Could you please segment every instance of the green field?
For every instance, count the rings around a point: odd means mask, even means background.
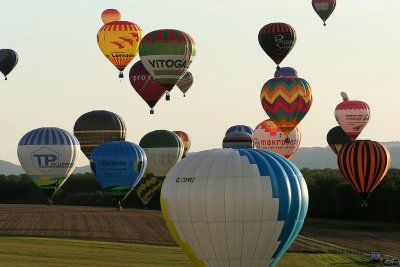
[[[179,247],[163,246],[141,245],[125,243],[92,241],[49,238],[13,237],[0,237],[0,266],[15,267],[29,266],[30,267],[47,267],[93,266],[100,267],[147,266],[192,266],[191,262],[181,251]],[[277,266],[330,266],[334,265],[345,266],[375,266],[364,259],[356,255],[330,254],[326,253],[318,254],[286,253]]]

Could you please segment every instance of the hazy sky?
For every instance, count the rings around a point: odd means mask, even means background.
[[[400,56],[400,0],[338,0],[336,8],[324,27],[311,5],[311,0],[246,0],[175,0],[117,1],[86,0],[56,1],[0,0],[2,10],[0,48],[11,48],[19,54],[19,63],[10,75],[8,81],[0,80],[2,135],[0,159],[19,164],[16,151],[19,140],[27,132],[38,127],[58,127],[73,132],[73,125],[79,116],[89,111],[105,109],[119,114],[124,120],[128,128],[127,140],[136,143],[148,132],[156,129],[183,130],[191,136],[192,144],[191,152],[220,147],[226,129],[235,124],[246,124],[253,128],[260,122],[268,118],[261,106],[259,96],[263,84],[273,76],[276,65],[262,50],[258,42],[258,32],[265,25],[272,22],[285,22],[294,27],[297,34],[297,43],[281,65],[295,67],[300,76],[308,81],[313,91],[313,104],[309,112],[299,125],[302,135],[302,146],[326,146],[326,133],[337,124],[334,117],[334,108],[341,102],[340,91],[346,91],[351,99],[365,101],[371,107],[371,119],[358,139],[371,139],[377,141],[397,141],[400,126],[397,122],[400,91],[398,80]],[[117,71],[101,52],[96,41],[97,32],[102,25],[101,12],[108,8],[116,8],[122,13],[122,20],[131,21],[139,25],[145,33],[162,28],[173,28],[185,31],[193,37],[197,45],[197,54],[190,68],[195,80],[186,97],[176,88],[171,93],[171,101],[167,102],[163,99],[155,106],[155,115],[150,115],[148,106],[132,88],[127,77],[132,64],[138,60],[138,55],[124,72],[126,78],[120,81]],[[79,166],[89,164],[82,152]]]

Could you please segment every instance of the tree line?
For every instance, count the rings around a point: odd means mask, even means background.
[[[372,193],[367,201],[369,206],[366,208],[361,207],[361,199],[359,196],[341,174],[338,169],[308,169],[306,168],[301,170],[304,177],[307,183],[309,194],[309,205],[307,217],[356,220],[378,221],[387,222],[400,222],[400,177],[400,169],[390,169],[388,173],[384,179]],[[90,172],[83,174],[72,174],[70,177],[55,195],[52,201],[57,205],[100,206],[111,207],[116,205],[115,201],[110,197],[104,193],[94,177]],[[0,175],[0,203],[43,204],[47,203],[47,198],[26,174],[20,175]],[[158,191],[155,196],[147,206],[143,205],[140,200],[133,191],[124,204],[124,208],[133,208],[160,209],[160,191]]]

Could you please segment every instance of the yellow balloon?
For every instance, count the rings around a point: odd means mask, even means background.
[[[125,68],[132,60],[138,52],[139,45],[141,40],[143,36],[143,32],[141,28],[137,25],[131,22],[125,21],[114,21],[103,25],[98,32],[97,36],[97,40],[99,47],[102,52],[107,58],[120,72],[119,78],[123,78],[123,74],[122,72]]]

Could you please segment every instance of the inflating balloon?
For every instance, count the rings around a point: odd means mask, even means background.
[[[334,11],[336,4],[336,0],[312,0],[312,4],[313,8],[318,15],[323,21],[325,23],[322,25],[326,26],[326,21],[332,13]]]
[[[337,105],[335,109],[335,116],[336,120],[350,139],[355,140],[366,126],[370,118],[370,109],[368,104],[362,101],[350,100],[345,92],[341,92],[341,95],[344,101]]]
[[[8,49],[0,49],[0,70],[3,74],[5,76],[5,80],[7,80],[7,76],[14,68],[17,65],[18,61],[18,55],[14,50]]]
[[[254,131],[253,136],[254,144],[257,149],[261,149],[274,152],[279,154],[285,158],[290,159],[297,151],[301,142],[301,134],[300,130],[296,127],[286,136],[276,125],[272,120],[268,119],[257,125]]]
[[[23,136],[19,142],[17,151],[19,160],[23,169],[26,173],[33,181],[49,198],[49,203],[52,203],[52,199],[57,190],[61,187],[71,174],[75,168],[80,158],[80,146],[78,140],[70,133],[62,129],[54,127],[45,127],[31,130]]]
[[[129,74],[129,79],[131,84],[134,89],[140,96],[148,105],[151,109],[150,110],[150,114],[154,114],[154,107],[162,96],[166,93],[166,89],[157,82],[153,78],[146,69],[141,61],[137,61],[131,68]]]
[[[280,69],[275,71],[274,76],[275,77],[283,77],[287,76],[294,77],[298,77],[298,73],[297,72],[294,68],[288,67],[281,67]]]
[[[312,103],[312,93],[311,88],[307,81],[301,78],[295,77],[279,77],[268,80],[263,87],[260,94],[261,103],[264,110],[285,135],[287,135],[298,125],[308,112]]]
[[[179,162],[172,168],[163,184],[161,192],[161,203],[162,213],[168,229],[172,236],[184,252],[192,261],[195,266],[274,266],[296,238],[303,225],[308,206],[308,190],[304,179],[297,167],[288,160],[276,153],[254,149],[216,149],[196,153]]]
[[[225,134],[225,136],[231,133],[238,132],[244,132],[250,134],[248,135],[253,135],[253,130],[250,126],[244,125],[235,125],[228,128]]]
[[[125,21],[114,21],[103,25],[98,32],[97,37],[98,46],[102,52],[111,63],[120,71],[119,78],[123,78],[123,71],[127,65],[131,62],[138,52],[140,42],[143,36],[143,32],[141,28],[137,25],[131,22]]]
[[[293,27],[288,24],[284,23],[271,23],[264,26],[259,32],[258,37],[259,43],[262,48],[269,57],[278,65],[277,68],[279,71],[279,65],[283,60],[287,56],[294,46],[296,41],[296,33]]]
[[[233,132],[228,134],[223,138],[222,147],[225,148],[254,148],[254,145],[252,135],[249,134],[245,132]]]
[[[189,150],[191,146],[191,140],[189,136],[186,132],[182,131],[172,131],[181,138],[183,142],[184,148],[183,154],[182,158],[186,157],[187,153]]]
[[[343,146],[351,142],[352,141],[343,130],[340,126],[336,126],[329,130],[327,134],[327,142],[330,147],[337,156],[339,152]]]
[[[361,206],[366,207],[367,203],[366,201],[370,194],[382,180],[388,171],[390,164],[390,155],[388,149],[381,143],[369,140],[356,140],[358,141],[353,141],[345,145],[339,152],[337,160],[340,171],[351,185],[360,195],[363,201]]]
[[[104,24],[111,22],[118,21],[122,20],[121,19],[121,15],[120,12],[116,9],[107,9],[103,11],[101,15],[101,18]]]
[[[184,98],[186,93],[193,84],[193,75],[190,73],[192,72],[187,71],[178,81],[176,85],[181,90],[184,95]]]

